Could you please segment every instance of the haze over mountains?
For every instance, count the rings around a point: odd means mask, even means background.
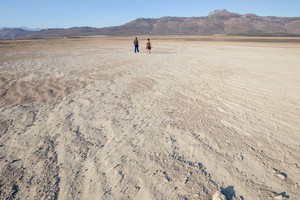
[[[65,29],[59,29],[55,28],[51,29],[45,29],[37,31],[31,30],[25,30],[21,28],[5,28],[0,31],[0,39],[18,39],[41,38],[68,37],[93,36],[102,35],[120,36],[139,35],[213,35],[217,34],[226,35],[237,35],[260,36],[300,36],[300,17],[278,17],[270,16],[264,17],[253,14],[245,14],[241,15],[236,13],[232,13],[225,10],[217,10],[212,12],[208,16],[202,17],[164,17],[156,19],[154,18],[140,18],[120,26],[116,26],[103,28],[81,27],[76,27]]]

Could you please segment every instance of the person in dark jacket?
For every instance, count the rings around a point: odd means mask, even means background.
[[[134,49],[135,53],[139,52],[139,43],[137,37],[135,37],[135,39],[133,43],[134,43]]]

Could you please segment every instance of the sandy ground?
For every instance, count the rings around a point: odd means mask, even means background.
[[[296,200],[300,198],[300,43],[269,43],[208,41],[156,38],[152,41],[154,49],[151,55],[147,55],[145,49],[146,38],[140,38],[141,51],[138,55],[133,53],[133,38],[83,38],[28,41],[0,41],[0,199],[187,199],[211,199],[216,192],[220,191],[227,199],[291,199]]]

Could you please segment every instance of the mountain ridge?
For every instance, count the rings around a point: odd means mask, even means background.
[[[17,29],[6,29],[0,30],[0,39],[20,39],[43,38],[68,37],[93,36],[101,35],[116,36],[147,35],[216,35],[233,35],[256,36],[300,36],[300,17],[287,17],[265,16],[259,16],[255,14],[243,14],[233,13],[226,10],[216,10],[211,12],[207,16],[197,17],[176,17],[166,16],[159,18],[139,18],[119,26],[114,26],[101,28],[87,27],[58,28],[44,29],[36,31]]]

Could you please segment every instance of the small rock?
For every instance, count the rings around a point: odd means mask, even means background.
[[[166,182],[170,182],[171,180],[172,179],[168,176],[167,172],[163,172],[163,178],[164,178]]]
[[[274,200],[285,200],[289,198],[289,196],[285,195],[285,191],[284,193],[279,193],[281,194],[275,193],[274,193],[272,197],[273,197]]]
[[[273,195],[273,199],[278,200],[284,200],[285,199],[282,195],[278,194],[274,194],[276,195]]]
[[[19,186],[15,184],[12,186],[11,192],[13,197],[14,197],[19,190]]]
[[[226,200],[225,194],[224,196],[220,191],[218,191],[212,196],[212,200]]]
[[[244,198],[242,197],[233,197],[233,200],[244,200]]]
[[[185,177],[184,182],[185,183],[187,183],[189,181],[189,177]]]
[[[285,180],[287,178],[287,174],[280,171],[280,170],[273,168],[274,175],[278,178],[282,180]]]
[[[285,173],[277,173],[276,175],[279,179],[284,180],[288,177],[287,176]]]
[[[10,163],[13,163],[21,161],[21,159],[13,159],[15,160],[11,160]]]
[[[140,187],[136,185],[137,186],[134,186],[137,192],[142,188]]]

